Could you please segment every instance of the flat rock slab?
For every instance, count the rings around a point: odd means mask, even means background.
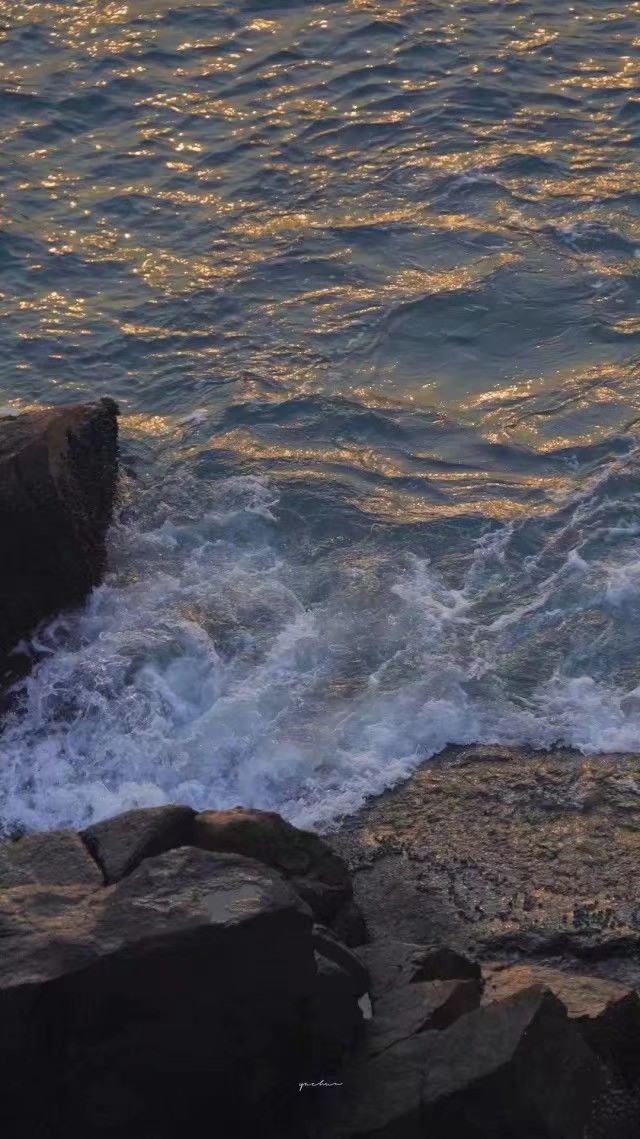
[[[374,940],[393,929],[396,938],[415,943],[443,942],[485,959],[523,954],[546,956],[570,954],[595,960],[627,954],[628,968],[621,973],[624,980],[634,979],[633,955],[640,947],[640,902],[636,885],[640,856],[640,756],[585,757],[572,752],[533,753],[504,748],[452,748],[418,770],[406,783],[373,801],[328,838],[355,871],[354,892]],[[640,982],[640,970],[635,966],[635,983]]]
[[[59,886],[82,885],[97,888],[103,884],[103,875],[78,834],[64,830],[26,836],[13,842],[0,843],[0,890],[8,887],[26,885],[48,885]]]

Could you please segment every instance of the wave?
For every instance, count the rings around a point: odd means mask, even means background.
[[[406,549],[402,554],[362,546],[319,554],[283,527],[280,494],[268,480],[248,475],[203,482],[182,467],[159,486],[144,488],[112,535],[112,573],[82,611],[61,616],[40,631],[32,647],[41,657],[0,737],[0,788],[4,829],[80,826],[127,808],[182,800],[200,808],[244,803],[279,810],[299,825],[326,825],[359,807],[367,798],[400,780],[449,743],[498,743],[545,748],[558,744],[595,752],[640,749],[640,685],[633,673],[633,630],[640,612],[640,525],[612,505],[632,462],[627,455],[598,470],[541,530],[534,520],[495,527],[469,543],[457,582],[446,568]]]

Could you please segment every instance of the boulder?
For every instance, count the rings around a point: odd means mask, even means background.
[[[0,421],[0,529],[3,535],[3,554],[0,566],[0,682],[6,684],[24,669],[24,661],[12,656],[12,650],[43,619],[67,607],[81,603],[93,587],[99,583],[106,568],[105,533],[112,516],[117,478],[117,405],[106,399],[93,404],[81,404],[33,412]]]
[[[238,807],[229,810],[201,812],[194,821],[192,842],[204,850],[239,853],[258,860],[277,869],[287,877],[320,922],[330,926],[335,916],[344,922],[344,907],[350,904],[351,929],[355,928],[351,878],[346,865],[318,835],[296,828],[276,813]]]
[[[368,1040],[369,1055],[376,1055],[401,1040],[429,1029],[444,1030],[460,1017],[479,1006],[482,992],[481,983],[477,980],[451,980],[420,982],[392,990],[376,1002],[374,1016],[369,1025]]]
[[[441,980],[481,980],[481,966],[450,947],[417,945],[389,937],[378,939],[357,949],[357,955],[367,969],[370,977],[371,990],[374,1000],[396,987],[411,983]]]
[[[0,1038],[0,1125],[5,1139],[45,1136],[54,1139],[75,1135],[130,1139],[144,1135],[167,1139],[199,1129],[205,1117],[225,1137],[303,1135],[301,1081],[318,1072],[323,1060],[312,1021],[320,987],[311,937],[312,918],[306,906],[279,873],[247,858],[183,847],[146,860],[118,884],[94,889],[87,885],[22,885],[0,890],[0,1002],[3,1011]]]
[[[613,1085],[607,1072],[568,1019],[563,1005],[547,990],[535,986],[507,1000],[469,1012],[445,1031],[428,1031],[401,1041],[359,1067],[346,1096],[337,1134],[365,1139],[478,1139],[583,1139],[588,1135],[617,1139],[632,1134],[632,1108],[625,1091]]]
[[[195,811],[186,806],[170,805],[161,807],[134,809],[93,825],[82,832],[82,838],[96,861],[100,865],[107,883],[116,883],[133,871],[143,860],[179,847],[191,844]]]
[[[505,967],[485,967],[485,1004],[500,1000],[535,984],[543,985],[553,992],[566,1008],[569,1017],[591,1048],[630,1085],[634,1085],[640,1076],[640,999],[636,990],[602,977],[580,974],[533,963],[526,963]]]
[[[0,890],[8,887],[24,885],[52,885],[56,886],[79,885],[98,887],[104,883],[102,873],[79,836],[74,832],[61,830],[25,836],[15,841],[0,843]]]

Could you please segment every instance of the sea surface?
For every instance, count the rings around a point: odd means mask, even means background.
[[[243,803],[277,809],[300,825],[329,825],[451,743],[564,744],[590,752],[640,750],[640,8],[639,0],[369,0],[209,3],[0,0],[0,402],[2,412],[111,395],[121,404],[122,483],[117,520],[109,536],[111,573],[83,610],[62,616],[35,635],[39,663],[0,733],[0,814],[6,829],[77,825],[135,806],[183,800],[199,808]]]

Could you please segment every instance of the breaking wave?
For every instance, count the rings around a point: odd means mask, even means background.
[[[182,801],[201,808],[242,803],[278,810],[300,825],[325,825],[353,810],[450,743],[490,742],[548,748],[559,742],[586,751],[640,750],[640,686],[633,677],[634,640],[640,609],[640,525],[618,516],[609,496],[635,463],[635,455],[610,462],[569,500],[561,503],[543,530],[530,519],[493,527],[470,543],[464,571],[457,579],[422,556],[354,548],[349,555],[298,548],[283,531],[278,489],[266,479],[241,475],[203,484],[182,468],[158,487],[141,490],[127,520],[112,530],[112,573],[82,611],[61,616],[40,631],[33,648],[41,658],[0,737],[0,790],[7,829],[78,825],[136,806]]]

